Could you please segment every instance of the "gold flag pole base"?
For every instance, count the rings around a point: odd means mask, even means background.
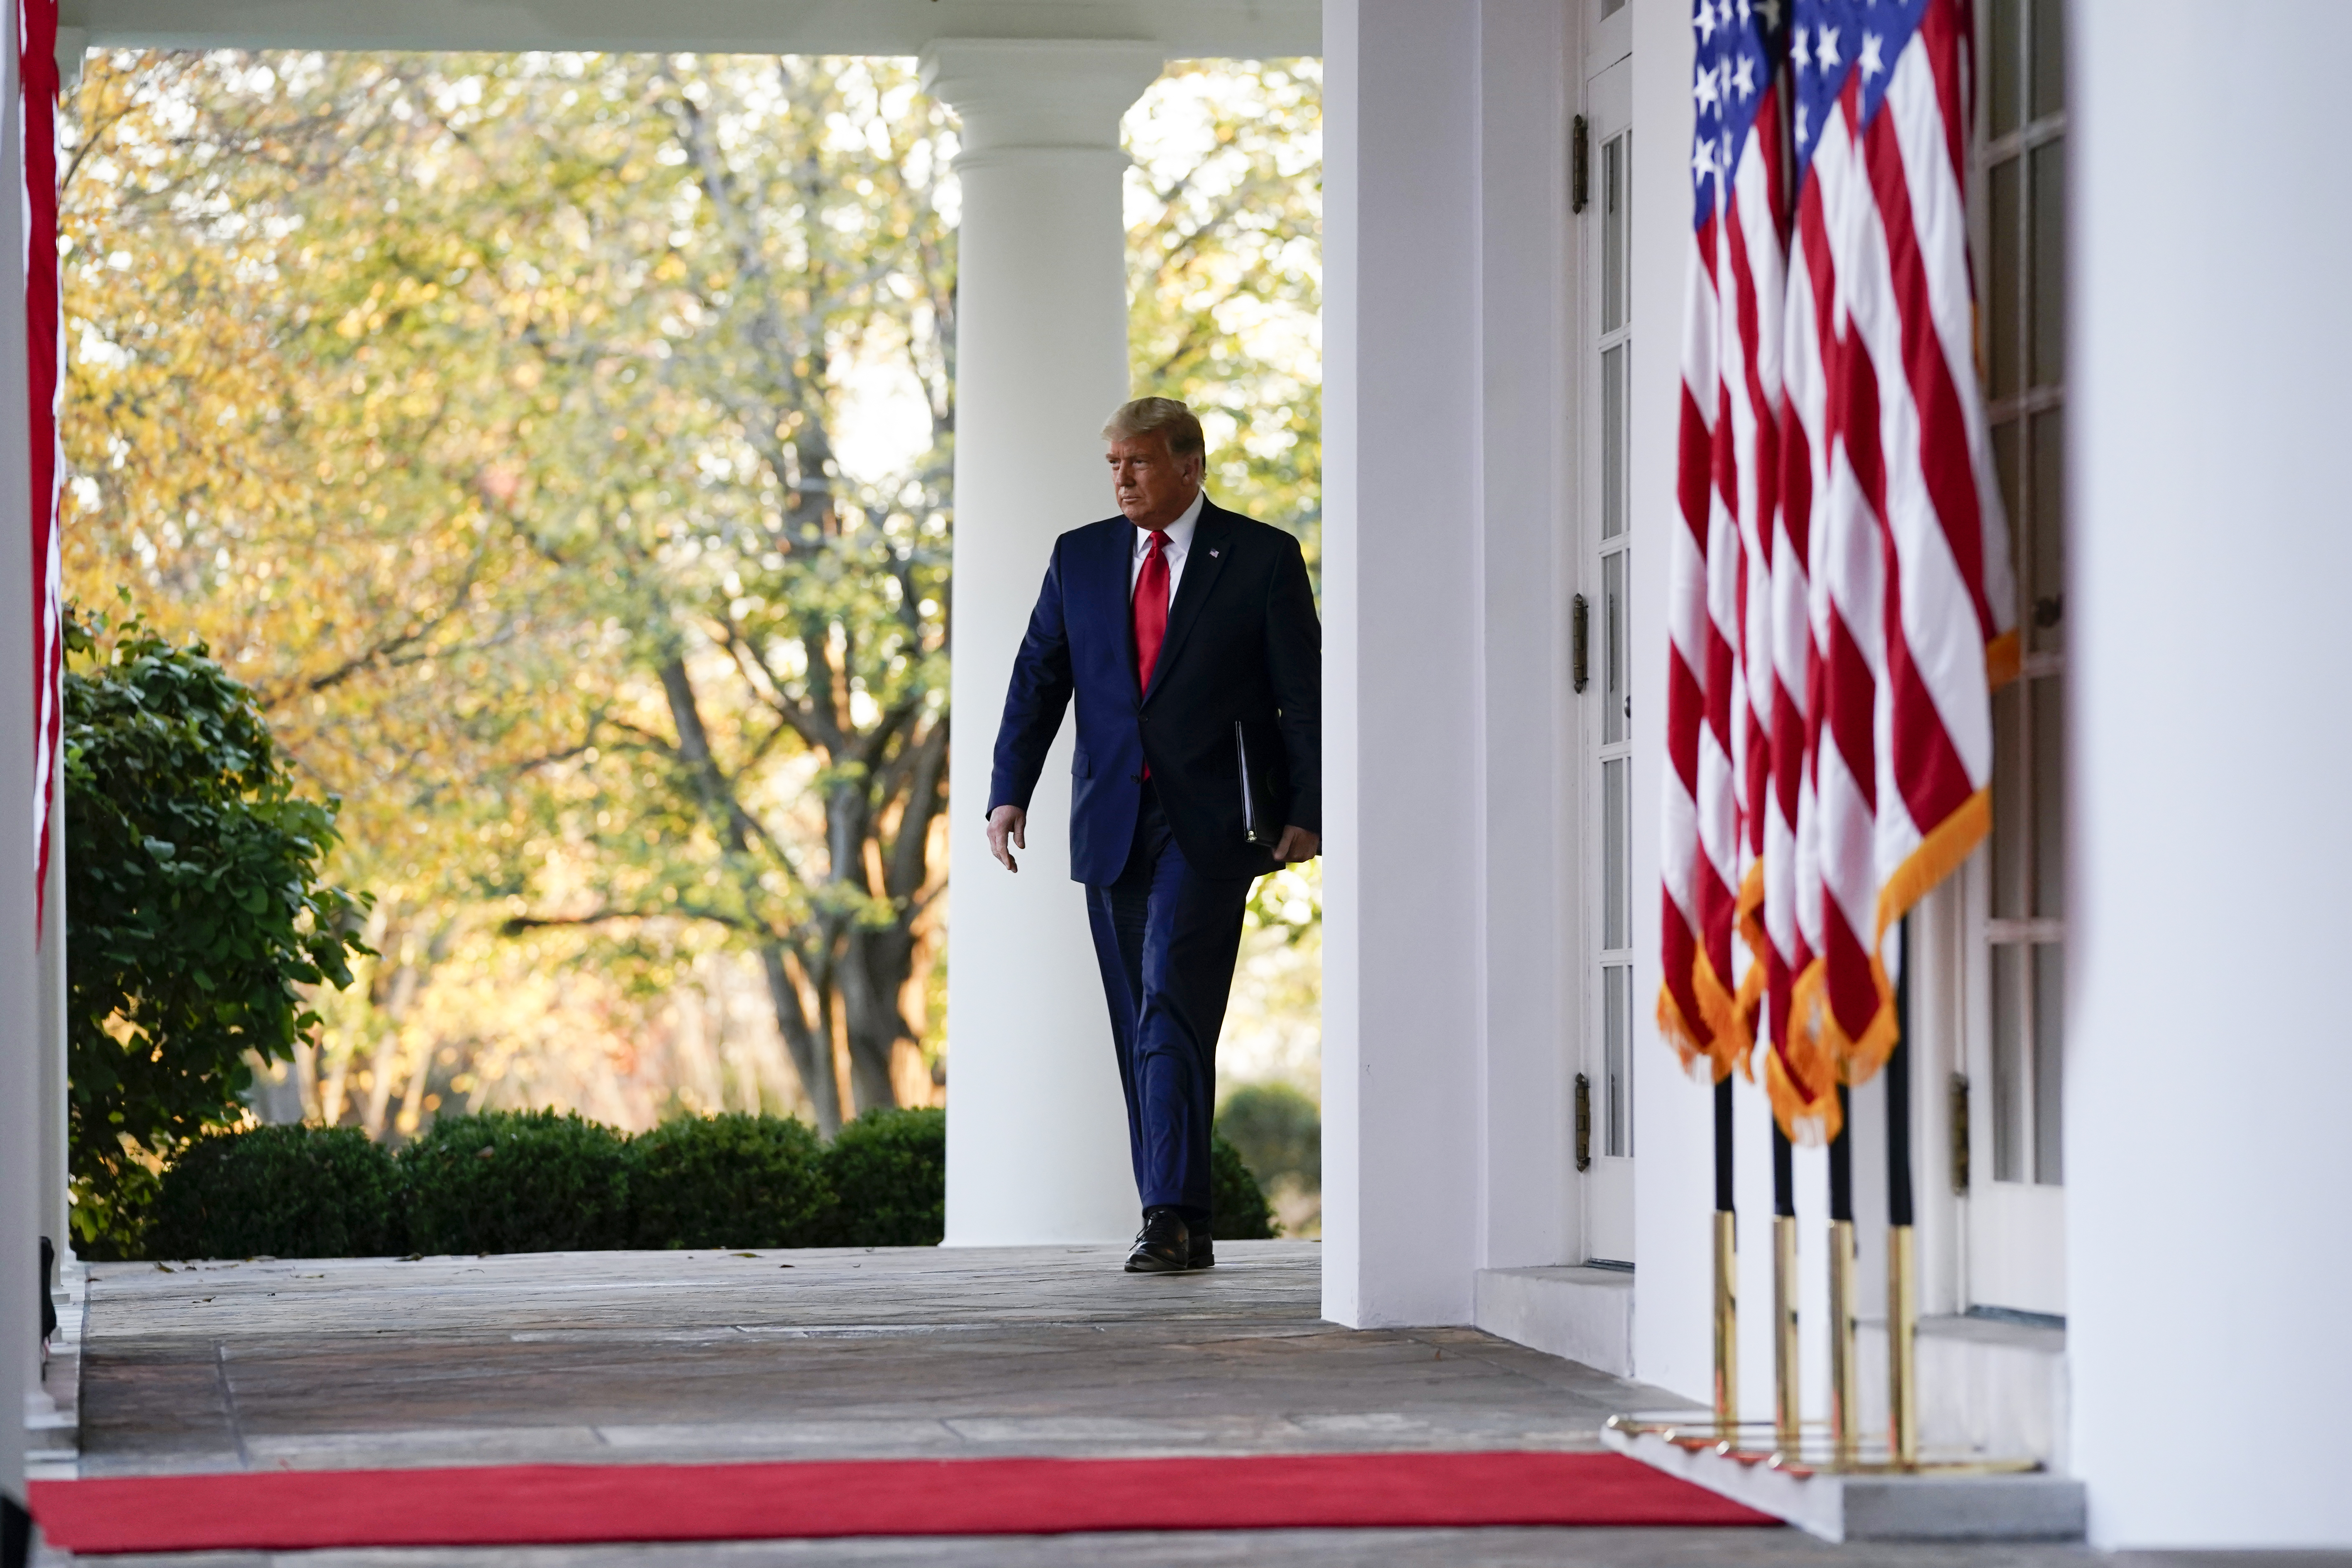
[[[1737,1316],[1737,1253],[1736,1214],[1728,1210],[1717,1210],[1714,1215],[1714,1282],[1713,1305],[1714,1363],[1714,1409],[1717,1424],[1726,1440],[1735,1436],[1738,1425]]]
[[[1792,1450],[1799,1445],[1801,1426],[1798,1306],[1799,1295],[1797,1225],[1793,1215],[1779,1215],[1773,1219],[1774,1265],[1775,1434],[1778,1447]]]
[[[1858,1454],[1861,1436],[1860,1382],[1855,1339],[1857,1309],[1855,1239],[1853,1221],[1833,1221],[1829,1227],[1830,1258],[1830,1327],[1831,1436],[1836,1460],[1850,1461]]]
[[[1897,1465],[1915,1465],[1919,1458],[1919,1408],[1916,1367],[1917,1284],[1914,1229],[1911,1226],[1890,1226],[1888,1299],[1889,1388],[1889,1448]]]

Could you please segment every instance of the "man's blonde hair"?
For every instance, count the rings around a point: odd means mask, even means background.
[[[1129,401],[1114,412],[1101,432],[1103,440],[1111,441],[1162,435],[1171,454],[1177,458],[1205,457],[1205,439],[1201,423],[1183,402],[1165,397],[1150,396]]]

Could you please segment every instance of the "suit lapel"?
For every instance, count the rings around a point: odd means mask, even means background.
[[[1168,670],[1180,654],[1223,563],[1231,531],[1231,516],[1211,502],[1204,502],[1184,563],[1176,595],[1171,608],[1167,632],[1154,668],[1150,688],[1143,694],[1146,701],[1166,681]]]

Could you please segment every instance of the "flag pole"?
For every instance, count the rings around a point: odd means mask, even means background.
[[[1839,1101],[1841,1130],[1828,1146],[1830,1214],[1829,1253],[1831,1425],[1837,1462],[1849,1463],[1857,1456],[1859,1435],[1859,1373],[1855,1344],[1856,1305],[1850,1098],[1847,1087],[1841,1083],[1834,1088]]]
[[[1737,1325],[1737,1246],[1733,1169],[1733,1085],[1727,1073],[1714,1083],[1714,1169],[1715,1178],[1713,1329],[1714,1336],[1715,1413],[1722,1440],[1736,1441],[1738,1418]]]
[[[1774,1196],[1774,1311],[1775,1438],[1778,1448],[1793,1454],[1801,1443],[1801,1399],[1798,1325],[1798,1245],[1793,1194],[1793,1163],[1791,1143],[1774,1118],[1771,1131]]]
[[[1897,1466],[1916,1466],[1918,1456],[1918,1412],[1916,1347],[1917,1293],[1912,1173],[1909,1055],[1911,977],[1907,961],[1908,917],[1899,924],[1898,971],[1895,991],[1897,1041],[1885,1069],[1888,1128],[1889,1188],[1888,1314],[1890,1450]]]

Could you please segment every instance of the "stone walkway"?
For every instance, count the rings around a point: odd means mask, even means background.
[[[1110,1247],[564,1254],[483,1258],[93,1266],[84,1351],[80,1473],[94,1476],[272,1468],[994,1455],[1130,1455],[1591,1447],[1608,1412],[1675,1404],[1662,1394],[1465,1329],[1350,1331],[1319,1321],[1315,1243],[1221,1244],[1221,1267],[1203,1275],[1127,1277]],[[2094,1555],[2062,1548],[1829,1548],[1790,1531],[1496,1531],[1222,1532],[967,1539],[918,1538],[677,1546],[278,1554],[288,1568],[617,1568],[623,1564],[1259,1564],[1532,1565],[1885,1564],[1892,1568],[2074,1568]],[[260,1568],[265,1556],[107,1560]]]

